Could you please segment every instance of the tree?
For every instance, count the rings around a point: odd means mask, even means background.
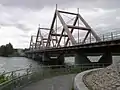
[[[7,44],[6,45],[6,54],[9,55],[13,53],[13,47],[11,43]]]
[[[3,45],[0,47],[0,54],[1,56],[5,56],[6,51],[6,47],[7,46]]]
[[[0,55],[3,56],[8,56],[12,54],[13,54],[14,50],[13,51],[13,47],[11,43],[5,45],[2,45],[0,48]]]

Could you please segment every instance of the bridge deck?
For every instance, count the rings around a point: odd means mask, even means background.
[[[25,52],[28,53],[37,53],[52,52],[61,51],[65,51],[85,49],[95,48],[100,47],[98,48],[113,46],[118,46],[120,41],[120,32],[116,31],[115,32],[111,32],[100,35],[97,34],[87,22],[80,14],[79,12],[77,13],[75,13],[57,10],[57,7],[56,9],[53,18],[52,23],[50,28],[43,28],[39,27],[38,30],[35,40],[33,40],[34,38],[34,36],[31,36],[30,47],[29,46],[30,51]],[[44,30],[48,30],[45,34],[41,32]],[[66,15],[70,19],[68,23],[68,20],[66,18]],[[81,22],[82,24],[78,23]]]
[[[53,48],[49,48],[38,50],[27,51],[26,53],[38,53],[51,52],[61,51],[65,51],[74,50],[72,51],[76,50],[78,50],[82,49],[80,50],[85,49],[83,50],[88,49],[99,48],[106,47],[110,47],[114,46],[112,47],[119,46],[120,46],[120,39],[115,39],[117,40],[105,41],[97,42],[84,44],[76,45],[67,47]]]

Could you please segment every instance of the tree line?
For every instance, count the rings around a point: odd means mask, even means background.
[[[3,56],[8,57],[8,56],[13,54],[14,51],[13,46],[11,43],[8,44],[0,46],[0,56]]]

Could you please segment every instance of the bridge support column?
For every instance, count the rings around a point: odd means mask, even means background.
[[[32,57],[32,55],[30,54],[26,54],[26,57],[31,59]]]
[[[58,55],[54,56],[50,56],[49,54],[44,53],[43,57],[42,55],[42,60],[44,64],[55,65],[63,65],[64,63],[64,55],[60,55],[58,58]]]
[[[41,62],[42,60],[42,55],[38,54],[33,55],[35,56],[34,59],[34,60],[39,61]]]
[[[58,58],[57,64],[59,65],[63,65],[64,63],[64,55],[60,55]]]
[[[76,53],[75,56],[75,64],[88,64],[92,62],[87,58],[87,56],[80,52],[78,53]]]
[[[32,59],[36,58],[35,57],[34,53],[33,55],[32,53]]]
[[[42,56],[42,60],[43,62],[50,61],[50,58],[49,57],[45,52]]]
[[[35,54],[32,54],[32,59],[36,58],[35,57]]]
[[[98,63],[105,63],[112,64],[112,56],[111,52],[107,51],[108,52],[105,52],[101,58],[100,58]]]

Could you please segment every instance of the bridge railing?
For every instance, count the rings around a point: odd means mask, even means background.
[[[43,79],[48,78],[59,75],[62,75],[75,73],[79,73],[85,70],[96,68],[102,68],[107,66],[111,64],[98,63],[94,63],[96,64],[89,64],[73,65],[59,65],[43,66],[35,68],[29,67],[31,68],[22,69],[10,72],[4,73],[0,75],[0,81],[3,80],[4,80],[4,81],[0,83],[0,90],[17,90],[29,84]]]
[[[120,39],[120,31],[115,31],[113,32],[102,34],[97,35],[100,37],[101,41],[96,41],[96,40],[93,36],[89,36],[85,41],[84,43],[82,42],[84,39],[85,38],[81,38],[78,42],[78,39],[76,39],[77,43],[77,45],[87,44],[92,43],[100,42],[104,41],[108,41]],[[57,47],[44,47],[42,46],[38,48],[32,48],[31,51],[42,50],[55,48]],[[64,45],[62,45],[59,47],[64,47]],[[73,45],[69,45],[67,46],[71,46]]]
[[[104,41],[108,41],[120,39],[120,31],[116,31],[114,32],[113,32],[102,34],[97,35],[100,37],[101,41],[98,42]],[[86,44],[89,43],[94,43],[99,41],[95,41],[97,40],[92,36],[88,38],[87,38],[85,42]],[[80,43],[78,44],[82,44],[82,42],[80,42],[84,39],[83,37],[83,39],[79,41]]]

